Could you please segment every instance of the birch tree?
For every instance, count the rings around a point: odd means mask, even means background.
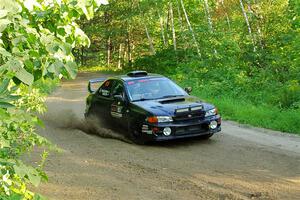
[[[263,48],[262,41],[262,32],[259,24],[258,23],[257,28],[258,38],[257,38],[260,45],[260,48]],[[246,0],[247,4],[248,12],[251,17],[256,15],[253,14],[255,13],[254,12],[251,7],[252,7],[250,0]],[[254,40],[256,40],[255,35],[254,36]],[[255,1],[254,2],[255,4]]]
[[[171,26],[172,30],[172,35],[173,41],[174,51],[178,50],[177,49],[176,42],[176,34],[174,26],[174,22],[173,9],[172,3],[169,3],[170,9]]]
[[[242,1],[243,0],[239,0],[241,9],[244,17],[245,19],[245,20],[248,30],[249,35],[252,41],[253,47],[253,51],[256,52],[256,48],[255,41],[253,36],[251,27],[249,21],[247,14],[245,10],[244,5]]]
[[[208,1],[206,0],[204,0],[204,3],[205,11],[208,23],[209,30],[212,35],[214,32],[212,20],[210,12],[210,7],[209,9]],[[217,51],[214,47],[214,53],[217,53]]]
[[[153,43],[153,41],[149,33],[148,27],[147,27],[146,23],[144,23],[144,27],[146,35],[148,39],[150,50],[152,54],[155,54],[156,53]],[[139,4],[138,3],[138,8],[141,16],[145,19],[145,17],[140,8]]]
[[[122,68],[121,65],[122,51],[122,43],[119,44],[118,58],[118,69],[121,69]]]
[[[111,50],[111,38],[109,35],[107,42],[107,65],[109,68],[110,64]]]
[[[163,18],[160,13],[160,11],[157,11],[160,23],[161,35],[164,47],[165,45],[166,47],[166,42],[164,30],[164,22]]]
[[[189,18],[186,11],[183,1],[184,0],[180,0],[181,5],[184,13],[185,18],[187,23],[193,39],[194,41],[195,47],[196,45],[197,52],[200,58],[201,57],[202,57],[200,50],[199,45],[196,39],[194,31],[189,20]]]
[[[214,32],[213,29],[213,25],[210,13],[209,4],[208,6],[208,1],[206,0],[204,0],[204,3],[205,11],[207,19],[210,32],[212,33]]]

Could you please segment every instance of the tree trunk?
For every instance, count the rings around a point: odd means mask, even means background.
[[[144,27],[146,34],[146,35],[148,39],[149,44],[151,53],[154,55],[156,53],[154,48],[153,41],[149,33],[148,28],[146,24],[146,22],[144,23]],[[138,3],[138,8],[140,13],[145,20],[145,17],[141,10],[139,6],[139,5]]]
[[[259,23],[257,26],[258,38],[258,39],[260,46],[260,48],[263,48],[262,41],[262,34],[261,29]],[[248,12],[250,16],[253,16],[254,14],[253,10],[251,8],[251,4],[249,0],[246,0],[248,9]],[[256,38],[254,36],[254,38],[256,42]]]
[[[183,39],[184,43],[184,47],[182,48],[186,49],[188,46],[186,42],[186,34],[184,30],[184,27],[183,22],[182,15],[180,7],[180,2],[177,0],[177,10],[179,21],[180,30],[180,34],[182,34]]]
[[[206,13],[208,24],[210,32],[213,33],[214,32],[213,29],[213,25],[210,13],[208,2],[207,0],[204,0],[205,13]]]
[[[132,56],[131,50],[131,46],[130,31],[130,26],[128,26],[127,33],[127,52],[128,56],[127,54],[128,61],[128,65],[131,66],[132,64],[132,58],[131,54]]]
[[[107,41],[107,66],[110,67],[110,63],[111,51],[111,38],[110,35]]]
[[[119,46],[118,59],[118,69],[122,69],[121,65],[122,51],[122,44],[121,42]]]
[[[204,3],[205,11],[208,23],[208,27],[211,34],[215,33],[214,32],[213,25],[212,21],[209,7],[208,2],[207,0],[204,0]],[[214,52],[216,55],[217,51],[214,47]]]
[[[162,39],[164,46],[166,46],[166,42],[164,30],[164,21],[162,16],[161,16],[159,11],[158,10],[158,15],[160,22],[161,31]]]
[[[183,1],[184,0],[180,0],[181,5],[184,13],[185,17],[187,23],[192,36],[194,41],[195,47],[196,45],[197,52],[199,56],[200,58],[201,56],[201,55],[198,42],[197,42],[193,29],[191,25],[186,11],[185,8]]]
[[[153,55],[154,54],[156,53],[153,45],[153,41],[150,35],[146,24],[144,24],[145,31],[149,42],[150,49]]]
[[[182,24],[183,26],[182,20],[183,22],[180,9],[180,5],[178,1],[178,0],[177,1],[177,9],[179,21],[181,30],[182,30]]]
[[[169,44],[169,20],[170,22],[169,18],[170,18],[169,8],[167,12],[167,17],[165,21],[166,25],[166,37],[167,47]]]
[[[173,41],[174,51],[178,50],[177,49],[176,42],[176,34],[174,26],[174,22],[173,11],[172,3],[170,3],[170,14],[171,20],[172,34]]]
[[[255,41],[253,36],[251,27],[249,21],[247,14],[246,14],[242,0],[238,0],[240,1],[240,5],[244,16],[245,20],[248,30],[249,35],[251,38],[253,45],[253,51],[256,52],[256,48]]]

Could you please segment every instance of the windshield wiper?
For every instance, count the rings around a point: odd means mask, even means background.
[[[158,98],[157,99],[169,98],[174,97],[181,97],[185,95],[166,95]]]
[[[133,102],[140,101],[153,100],[153,98],[143,98],[139,99],[133,100]]]

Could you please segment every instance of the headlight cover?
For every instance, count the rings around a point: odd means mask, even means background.
[[[169,116],[157,116],[158,120],[158,122],[173,122],[173,118]]]
[[[153,117],[148,117],[147,120],[149,123],[160,123],[169,122],[173,122],[173,120],[171,116],[151,116]]]
[[[206,117],[217,115],[217,110],[218,109],[214,108],[213,109],[206,111],[205,116]]]

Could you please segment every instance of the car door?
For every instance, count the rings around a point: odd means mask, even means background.
[[[110,105],[111,105],[113,101],[112,93],[112,88],[114,84],[115,80],[111,79],[107,80],[106,80],[95,93],[92,100],[92,107],[91,109],[93,114],[96,115],[102,120],[108,121],[111,120],[110,109]]]
[[[128,99],[125,90],[123,82],[119,80],[116,80],[114,83],[112,90],[113,101],[110,108],[110,113],[112,118],[115,123],[124,127],[127,127],[127,113]],[[122,99],[118,98],[113,98],[117,95],[120,97],[122,97]]]

